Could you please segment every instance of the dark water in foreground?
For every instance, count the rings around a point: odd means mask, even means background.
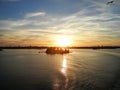
[[[41,50],[6,50],[0,51],[0,90],[120,90],[120,49],[108,50],[82,50],[79,49],[75,50],[71,50],[72,52],[68,54],[62,55],[47,55],[44,53],[37,53]]]

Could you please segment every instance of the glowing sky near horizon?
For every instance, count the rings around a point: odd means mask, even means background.
[[[52,46],[57,46],[56,41],[58,36],[64,36],[69,37],[70,41],[70,45],[67,46],[85,46],[112,45],[120,45],[120,0],[113,0],[115,1],[111,4],[107,5],[105,4],[110,0],[0,0],[0,46],[22,46],[27,45]]]

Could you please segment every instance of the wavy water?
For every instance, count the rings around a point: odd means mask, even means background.
[[[63,55],[48,55],[44,53],[38,53],[40,50],[4,50],[0,52],[0,77],[1,85],[0,90],[119,90],[120,88],[120,49],[106,50],[88,50],[75,49],[71,50],[71,53]],[[45,51],[41,50],[41,52]]]

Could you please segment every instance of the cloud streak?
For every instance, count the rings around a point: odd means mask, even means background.
[[[31,18],[34,17],[32,18],[37,17],[43,16],[47,13],[43,12],[37,12],[35,13],[29,13],[25,15],[25,18]]]

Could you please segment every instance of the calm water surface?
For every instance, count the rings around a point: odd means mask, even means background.
[[[120,49],[100,50],[89,50],[75,49],[71,50],[71,53],[62,55],[48,55],[42,52],[44,52],[44,50],[26,50],[22,49],[24,50],[6,50],[0,51],[0,90],[120,90]],[[37,53],[40,51],[41,53]]]

